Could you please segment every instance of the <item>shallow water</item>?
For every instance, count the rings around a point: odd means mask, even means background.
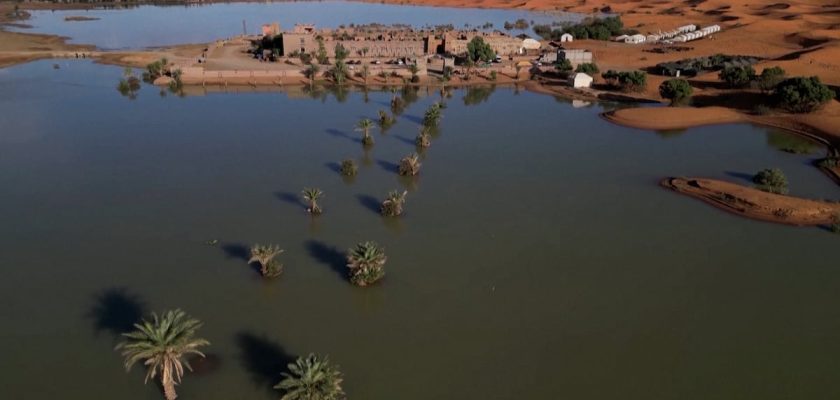
[[[494,9],[475,9],[395,5],[341,1],[304,1],[269,3],[237,3],[179,6],[145,6],[123,9],[31,11],[32,18],[26,22],[32,29],[9,28],[17,31],[55,34],[72,38],[71,43],[92,44],[103,49],[123,49],[173,45],[187,43],[204,43],[243,34],[243,21],[246,33],[257,34],[262,24],[278,22],[283,29],[290,29],[295,23],[312,23],[321,28],[334,28],[340,25],[377,23],[384,24],[408,24],[417,27],[452,24],[457,28],[478,28],[489,22],[497,29],[502,29],[505,21],[513,22],[520,18],[538,23],[545,23],[580,20],[581,15],[568,13]],[[84,16],[101,18],[93,21],[64,21],[65,16]],[[519,30],[510,30],[512,34],[524,33]],[[524,32],[533,34],[530,28]]]
[[[779,151],[765,129],[748,125],[714,126],[665,135],[619,127],[597,118],[604,105],[577,108],[551,97],[499,87],[488,96],[456,89],[448,103],[440,132],[425,155],[421,176],[412,183],[400,180],[391,170],[399,158],[411,152],[421,112],[439,96],[421,93],[386,135],[379,134],[355,182],[345,183],[330,165],[348,157],[365,160],[353,123],[388,106],[390,92],[349,93],[341,103],[332,95],[315,99],[283,93],[221,94],[162,98],[154,87],[144,86],[133,101],[114,90],[122,69],[78,61],[62,61],[58,71],[47,61],[0,70],[0,205],[0,316],[0,386],[7,397],[16,399],[163,398],[153,385],[143,385],[141,368],[124,373],[114,338],[138,313],[180,307],[202,320],[216,368],[187,376],[178,390],[183,399],[270,399],[286,358],[313,352],[330,355],[346,374],[346,389],[351,399],[744,399],[837,398],[840,269],[832,256],[839,238],[817,228],[794,228],[742,219],[657,187],[659,178],[670,175],[705,176],[734,180],[765,167],[781,167],[789,177],[793,195],[840,199],[840,189],[807,163],[822,154],[796,155]],[[344,279],[341,252],[362,240],[377,240],[388,249],[387,276],[380,286],[357,290]],[[286,273],[276,281],[264,282],[241,260],[238,247],[257,242],[281,244]],[[369,206],[388,191],[409,187],[406,216],[396,221],[383,220]],[[323,188],[325,215],[312,220],[295,199],[305,185]]]

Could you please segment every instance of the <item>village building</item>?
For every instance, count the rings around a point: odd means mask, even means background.
[[[570,63],[575,67],[580,64],[593,62],[593,55],[590,51],[582,49],[558,49],[557,54],[556,61],[569,60]]]

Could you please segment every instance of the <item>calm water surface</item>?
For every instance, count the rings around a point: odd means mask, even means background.
[[[72,38],[71,42],[92,44],[104,49],[125,49],[191,43],[203,43],[242,34],[244,20],[249,34],[256,34],[264,23],[279,22],[285,30],[297,23],[315,23],[318,27],[331,28],[341,25],[377,23],[386,24],[408,24],[417,27],[452,24],[457,28],[479,27],[489,22],[497,29],[502,29],[505,21],[512,22],[520,18],[544,24],[556,21],[575,21],[582,17],[577,14],[554,12],[536,12],[517,10],[452,8],[420,6],[408,6],[338,1],[306,1],[270,3],[241,3],[180,6],[142,6],[134,8],[109,10],[82,10],[30,11],[33,18],[27,21],[33,28],[18,31],[56,34]],[[64,21],[65,16],[80,16],[102,18],[94,21]],[[511,30],[513,34],[523,33],[519,30]]]
[[[322,98],[273,93],[160,96],[155,88],[144,85],[135,101],[120,96],[114,88],[122,69],[83,62],[62,62],[56,71],[49,60],[0,70],[0,243],[0,353],[0,386],[7,399],[162,399],[157,387],[144,384],[140,368],[126,374],[114,347],[116,336],[139,313],[180,307],[204,321],[212,363],[187,376],[178,393],[185,399],[272,399],[286,359],[311,352],[327,354],[346,374],[346,389],[351,399],[837,399],[840,344],[840,270],[834,256],[839,238],[820,229],[787,227],[741,219],[657,187],[657,180],[666,175],[706,176],[734,180],[765,167],[781,167],[792,181],[792,194],[839,199],[840,189],[807,163],[822,154],[794,155],[778,150],[793,139],[750,125],[727,125],[667,134],[621,128],[597,118],[602,106],[578,108],[550,97],[498,87],[494,92],[454,91],[419,178],[410,183],[395,176],[392,163],[411,152],[421,113],[439,96],[421,91],[392,129],[366,154],[352,129],[354,122],[387,106],[391,93],[348,93],[341,103],[332,94]],[[356,242],[373,239],[385,245],[389,258],[386,279],[378,286],[358,290],[345,280],[341,253]],[[275,281],[265,282],[241,259],[239,248],[256,242],[281,244],[286,273]],[[389,190],[408,188],[407,215],[396,221],[383,220],[370,206]],[[323,188],[325,215],[312,220],[295,198],[305,185]],[[363,164],[354,183],[343,181],[332,165],[350,156]]]

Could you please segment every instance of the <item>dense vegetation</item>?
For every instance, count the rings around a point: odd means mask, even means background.
[[[489,62],[496,58],[496,54],[492,48],[489,43],[485,42],[481,36],[475,36],[467,45],[467,51],[469,58],[473,61],[478,61]]]
[[[585,73],[589,75],[593,75],[599,72],[599,69],[596,63],[581,63],[576,67],[575,72],[580,73]]]
[[[753,177],[753,181],[758,189],[771,193],[782,194],[787,194],[788,190],[788,181],[782,170],[775,168],[770,169],[765,169],[759,172]]]
[[[719,72],[719,78],[731,88],[742,88],[748,86],[756,77],[755,71],[752,66],[747,65],[745,66],[728,66]]]
[[[687,80],[676,78],[664,81],[659,87],[659,92],[662,97],[670,100],[672,105],[680,104],[692,97],[693,89]]]
[[[811,77],[802,77],[790,78],[783,81],[776,86],[774,92],[774,97],[779,106],[791,112],[798,113],[804,113],[813,112],[835,97],[835,93],[819,80],[817,76]]]
[[[619,16],[613,16],[604,18],[588,18],[577,24],[565,24],[558,28],[553,28],[548,25],[534,25],[533,29],[536,34],[547,40],[560,40],[561,36],[566,33],[570,34],[576,39],[608,40],[613,36],[617,36],[626,33],[632,33],[626,31]]]
[[[377,243],[368,241],[369,242],[360,243],[354,248],[349,250],[347,256],[347,266],[350,272],[350,279],[353,284],[364,287],[372,284],[383,278],[385,274],[384,270],[384,266],[387,260],[384,250]]]
[[[248,261],[248,265],[257,262],[260,266],[260,272],[263,277],[267,278],[271,278],[279,276],[282,273],[283,265],[274,259],[285,251],[281,249],[276,245],[266,245],[254,244],[250,250],[250,258]]]
[[[753,64],[760,60],[756,57],[720,54],[716,54],[711,56],[687,59],[671,62],[667,62],[658,64],[653,68],[653,72],[660,75],[669,76],[676,76],[678,71],[681,76],[695,76],[700,73],[710,71],[716,71],[733,66],[748,66]]]
[[[613,70],[609,70],[601,75],[602,77],[611,87],[619,89],[623,91],[641,91],[646,87],[647,79],[647,74],[642,71],[622,71],[618,72]]]

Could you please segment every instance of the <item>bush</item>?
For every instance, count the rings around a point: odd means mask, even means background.
[[[730,66],[723,69],[719,74],[719,78],[733,88],[741,88],[750,84],[755,78],[755,72],[752,66]]]
[[[753,177],[753,181],[757,186],[758,189],[771,193],[782,194],[787,194],[788,190],[788,182],[786,177],[780,169],[775,168],[771,169],[765,169],[759,172]]]
[[[771,67],[769,68],[765,68],[759,76],[758,78],[758,82],[760,89],[766,92],[769,92],[776,88],[777,85],[783,81],[785,77],[785,72],[783,68],[777,67]]]
[[[662,97],[671,100],[671,105],[680,103],[686,100],[692,96],[693,89],[686,79],[670,79],[663,82],[659,87],[659,92]]]
[[[642,71],[627,71],[617,72],[613,70],[609,70],[602,75],[602,76],[610,86],[626,91],[642,91],[646,86],[646,73]]]
[[[411,77],[410,81],[413,83],[419,83],[420,81],[420,77],[416,75],[415,75]]]
[[[830,156],[825,158],[818,161],[817,165],[822,168],[830,169],[840,167],[840,157],[834,156]]]
[[[558,60],[555,64],[555,69],[559,71],[560,72],[567,72],[572,71],[573,68],[571,62],[567,59],[561,59],[563,60]]]
[[[581,73],[585,73],[591,75],[595,74],[599,72],[598,66],[594,63],[581,63],[583,64],[579,64],[575,70],[575,72]]]
[[[340,168],[340,171],[343,176],[351,177],[357,175],[358,167],[353,159],[347,159],[342,161]]]
[[[816,110],[826,103],[834,98],[835,93],[825,85],[821,83],[818,77],[814,76],[809,78],[803,77],[789,78],[778,84],[774,92],[774,97],[780,106],[791,112],[798,113],[808,113]]]
[[[490,72],[490,80],[495,81],[497,80],[497,72],[495,70]]]
[[[481,36],[475,36],[467,45],[467,51],[471,60],[488,62],[495,59],[496,55],[489,43],[485,42]]]
[[[753,113],[756,115],[767,115],[771,113],[771,108],[766,105],[762,104],[757,104],[759,105],[755,105],[753,109]]]

